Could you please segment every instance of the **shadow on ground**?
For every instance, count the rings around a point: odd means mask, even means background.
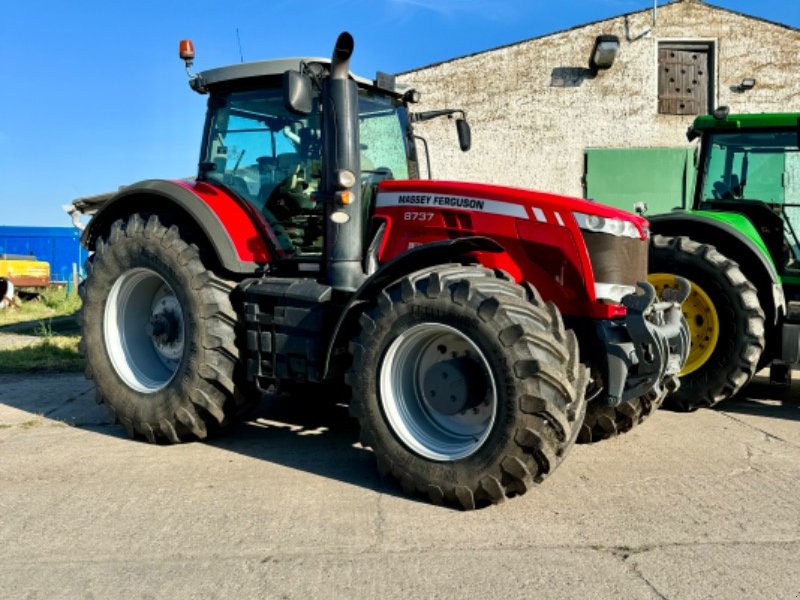
[[[80,328],[78,324],[76,315],[68,315],[57,317],[47,317],[8,324],[0,326],[0,334],[13,334],[36,335],[40,332],[43,326],[47,328],[49,334],[56,335],[75,335],[80,333]]]
[[[800,421],[800,379],[795,371],[795,378],[789,386],[779,386],[770,384],[768,377],[757,377],[737,396],[720,404],[717,409],[724,413],[743,414],[780,419]]]
[[[349,415],[346,407],[335,399],[298,395],[273,395],[266,397],[248,417],[248,421],[232,426],[228,431],[197,443],[354,485],[385,494],[403,496],[398,487],[379,476],[372,452],[358,445],[358,425]],[[0,429],[24,425],[40,418],[55,420],[102,435],[118,438],[127,438],[125,427],[114,422],[106,408],[95,403],[94,386],[79,374],[29,375],[0,375]],[[129,444],[144,444],[144,440],[138,439]]]
[[[373,453],[358,445],[358,425],[349,415],[346,405],[329,400],[274,395],[267,396],[248,421],[235,426],[224,435],[207,440],[206,444],[235,453],[315,474],[390,495],[403,496],[399,489],[378,474]]]

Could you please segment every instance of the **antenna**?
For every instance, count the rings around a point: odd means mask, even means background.
[[[243,58],[241,41],[238,27],[236,27],[236,34],[238,46],[240,57],[240,62],[244,62]]]

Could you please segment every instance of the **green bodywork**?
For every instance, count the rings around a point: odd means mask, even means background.
[[[698,211],[686,211],[693,215],[701,216],[724,223],[733,227],[743,234],[757,246],[764,254],[777,273],[774,262],[767,247],[758,231],[751,221],[743,215],[738,213],[714,211],[696,210]]]
[[[703,115],[696,118],[692,126],[695,131],[702,132],[713,130],[747,129],[768,128],[796,127],[800,113],[761,113],[757,114],[743,114],[729,115],[725,120],[719,120],[712,115]]]

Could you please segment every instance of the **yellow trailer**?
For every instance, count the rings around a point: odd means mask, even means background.
[[[50,266],[48,262],[38,260],[33,256],[6,254],[0,254],[0,276],[7,279],[12,282],[17,289],[24,288],[45,288],[49,286],[50,282]]]

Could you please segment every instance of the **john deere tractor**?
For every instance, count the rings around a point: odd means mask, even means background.
[[[129,431],[152,442],[201,438],[239,418],[272,387],[348,383],[350,412],[360,423],[362,444],[373,449],[380,470],[398,481],[406,491],[471,508],[521,494],[555,470],[577,439],[601,439],[629,429],[649,415],[678,384],[676,377],[688,353],[688,329],[679,308],[689,289],[681,282],[660,301],[646,280],[648,232],[644,218],[581,200],[504,187],[419,179],[413,123],[454,115],[461,148],[470,147],[470,132],[462,110],[412,111],[417,92],[396,89],[390,76],[369,80],[349,74],[353,37],[340,35],[331,59],[290,59],[245,63],[192,75],[191,88],[209,98],[197,178],[186,181],[148,180],[124,187],[118,193],[76,201],[77,209],[94,213],[82,240],[92,251],[82,292],[83,351],[100,397]],[[194,53],[186,42],[180,50],[189,67]]]
[[[792,367],[800,364],[800,152],[798,148],[800,114],[730,114],[724,106],[710,115],[698,117],[688,131],[689,140],[699,139],[695,187],[690,209],[649,216],[653,234],[650,256],[651,281],[659,290],[672,286],[676,275],[689,279],[693,290],[683,308],[691,329],[691,351],[681,375],[682,387],[669,401],[684,410],[713,405],[738,393],[760,368],[770,366],[772,381],[788,384]]]

